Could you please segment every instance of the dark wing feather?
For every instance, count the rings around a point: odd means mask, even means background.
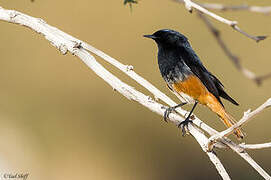
[[[219,96],[229,101],[235,105],[239,105],[238,103],[225,92],[223,88],[224,87],[222,83],[213,75],[210,73],[210,77],[214,80],[213,81],[215,84],[218,90],[219,94]]]
[[[205,68],[199,58],[193,50],[189,43],[188,43],[179,48],[180,56],[186,64],[197,77],[198,77],[208,90],[210,92],[215,96],[222,106],[224,106],[220,98],[221,97],[228,100],[234,104],[237,105],[239,104],[234,100],[225,92],[223,88],[223,84],[213,75]]]

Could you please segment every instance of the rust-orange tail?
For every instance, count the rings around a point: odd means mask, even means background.
[[[214,96],[211,95],[211,97],[209,96],[208,100],[206,105],[214,112],[217,114],[227,127],[230,127],[237,122],[235,120],[229,113],[227,113],[222,105],[216,100]],[[234,132],[234,133],[237,137],[239,140],[243,139],[245,135],[244,134],[241,129],[236,129]]]
[[[234,124],[236,123],[235,119],[229,114],[224,110],[224,112],[220,114],[223,114],[218,116],[223,120],[224,124],[228,127],[230,127]],[[234,132],[234,133],[237,137],[240,140],[244,138],[245,134],[243,133],[241,129],[236,129]]]

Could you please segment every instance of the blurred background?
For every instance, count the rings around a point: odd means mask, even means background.
[[[118,93],[92,72],[77,58],[69,54],[63,57],[44,37],[24,27],[0,21],[0,85],[0,160],[1,172],[29,173],[29,180],[65,180],[74,179],[117,180],[138,179],[145,180],[154,179],[158,180],[173,179],[219,179],[218,174],[206,155],[202,151],[199,146],[191,136],[182,137],[180,131],[172,124],[166,124],[161,117],[134,102],[128,100]],[[35,17],[40,17],[50,24],[90,44],[126,64],[131,64],[137,72],[178,102],[176,97],[169,92],[159,73],[156,56],[157,50],[155,43],[142,37],[143,34],[149,34],[159,29],[170,28],[181,32],[187,36],[206,67],[218,77],[224,84],[227,92],[240,103],[239,108],[224,101],[227,110],[238,120],[245,110],[256,108],[271,96],[271,79],[265,81],[260,88],[240,74],[218,46],[215,39],[195,13],[191,14],[180,4],[167,0],[142,0],[130,10],[129,6],[124,6],[122,0],[117,1],[85,0],[76,1],[54,0],[37,0],[33,3],[28,0],[10,0],[1,2],[1,6],[8,9],[14,9]],[[223,23],[212,21],[222,31],[222,37],[233,52],[241,58],[243,65],[258,75],[262,75],[271,71],[270,51],[271,43],[270,38],[258,43],[234,31]],[[216,12],[231,20],[237,20],[242,29],[253,35],[271,35],[271,25],[270,16],[243,11],[238,12]],[[230,151],[218,150],[218,155],[233,179],[261,179],[259,175],[238,156]],[[246,143],[261,143],[270,141],[271,110],[266,110],[244,127],[247,134]],[[205,107],[199,106],[194,113],[217,130],[226,129],[219,119]],[[252,156],[267,172],[271,173],[270,149],[249,151]],[[269,0],[256,1],[250,0],[224,0],[218,1],[207,1],[232,5],[247,4],[264,6],[271,5]],[[145,93],[148,92],[100,59],[96,59],[126,82]],[[184,108],[189,110],[191,105]]]

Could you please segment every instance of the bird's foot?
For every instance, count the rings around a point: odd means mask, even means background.
[[[167,108],[165,112],[164,113],[164,121],[168,122],[167,119],[169,118],[169,114],[173,112],[177,113],[175,109],[184,105],[187,104],[186,102],[184,103],[182,103],[172,107]]]
[[[189,134],[188,125],[189,123],[193,123],[193,121],[189,119],[191,117],[188,117],[178,125],[178,128],[181,128],[182,132],[182,136],[186,136],[184,135]]]
[[[176,112],[177,113],[175,109],[177,108],[173,107],[170,107],[166,109],[164,113],[164,121],[167,122],[169,121],[167,119],[169,118],[169,114],[173,112]]]

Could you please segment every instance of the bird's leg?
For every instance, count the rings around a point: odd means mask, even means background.
[[[175,106],[167,108],[165,112],[164,113],[164,121],[169,122],[167,120],[169,116],[169,114],[173,112],[174,110],[175,112],[175,109],[184,105],[188,103],[186,102],[179,104]]]
[[[189,122],[193,123],[190,119],[191,116],[193,111],[194,111],[195,108],[198,103],[197,101],[196,101],[193,106],[189,114],[184,121],[181,122],[178,126],[178,127],[182,129],[182,135],[184,136],[186,133],[186,128],[188,127],[188,123],[191,123]]]

